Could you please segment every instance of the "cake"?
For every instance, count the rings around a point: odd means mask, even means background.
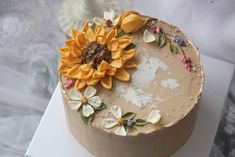
[[[195,122],[199,105],[200,96],[202,92],[204,80],[204,75],[199,53],[196,47],[192,44],[178,27],[169,24],[161,20],[140,14],[139,12],[132,10],[126,11],[118,15],[112,10],[105,12],[103,18],[94,17],[96,18],[86,21],[80,30],[71,29],[71,39],[65,41],[65,47],[59,49],[61,55],[59,68],[58,68],[67,126],[78,142],[96,157],[166,157],[172,154],[180,148],[187,140],[191,135]]]

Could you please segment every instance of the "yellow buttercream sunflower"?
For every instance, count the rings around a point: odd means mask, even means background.
[[[124,81],[130,81],[130,75],[126,69],[131,68],[135,68],[136,64],[130,61],[136,54],[136,49],[124,49],[132,43],[132,37],[126,35],[121,37],[117,37],[117,28],[113,27],[108,29],[103,25],[98,25],[93,29],[89,26],[87,21],[80,32],[73,29],[71,32],[72,39],[65,42],[66,47],[60,49],[61,56],[60,61],[59,71],[67,78],[75,80],[75,86],[77,89],[81,89],[88,85],[96,85],[99,81],[103,87],[107,89],[112,89],[112,78],[114,77],[119,80]]]

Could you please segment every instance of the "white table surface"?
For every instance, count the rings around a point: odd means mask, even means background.
[[[206,77],[205,86],[202,96],[201,100],[200,107],[195,127],[191,136],[184,146],[177,151],[172,157],[208,157],[210,152],[211,147],[217,130],[223,107],[227,96],[229,87],[234,69],[233,65],[228,63],[211,58],[203,56],[202,59],[204,64],[204,68]],[[25,155],[32,157],[94,157],[90,153],[83,148],[70,133],[66,125],[65,120],[65,116],[59,87],[58,85],[42,118],[37,130],[27,151]]]

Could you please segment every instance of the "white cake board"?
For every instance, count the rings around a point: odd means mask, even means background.
[[[203,56],[202,59],[204,64],[204,68],[206,77],[205,87],[203,92],[198,116],[194,130],[192,135],[183,147],[178,150],[172,157],[208,157],[210,152],[211,147],[217,130],[223,107],[227,96],[233,73],[234,69],[233,65],[228,63],[211,58]],[[58,85],[50,101],[48,106],[29,147],[25,155],[32,157],[94,157],[76,141],[76,139],[72,136],[67,128],[65,121],[65,116],[59,87]]]

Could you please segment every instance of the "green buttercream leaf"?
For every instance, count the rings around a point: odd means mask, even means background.
[[[166,39],[164,35],[159,35],[158,42],[157,40],[158,44],[157,42],[159,48],[162,48],[166,43]]]
[[[95,111],[99,111],[107,108],[107,107],[103,102],[100,107],[95,109]]]
[[[118,38],[123,36],[127,34],[128,33],[125,33],[122,29],[118,34],[117,36]]]
[[[121,117],[124,118],[126,120],[133,119],[136,115],[137,114],[132,112],[128,112],[126,113]]]
[[[178,48],[174,45],[171,44],[170,46],[170,50],[173,55],[179,54],[178,53]]]
[[[138,126],[143,126],[147,124],[147,122],[145,120],[141,119],[137,119],[135,125]]]
[[[132,49],[136,47],[136,45],[132,43],[130,43],[127,47],[126,46],[124,50],[128,50]]]
[[[91,27],[92,31],[94,32],[96,27],[96,23],[93,23]]]
[[[135,132],[139,130],[134,126],[125,126],[125,128],[128,132],[132,133],[130,132]]]

